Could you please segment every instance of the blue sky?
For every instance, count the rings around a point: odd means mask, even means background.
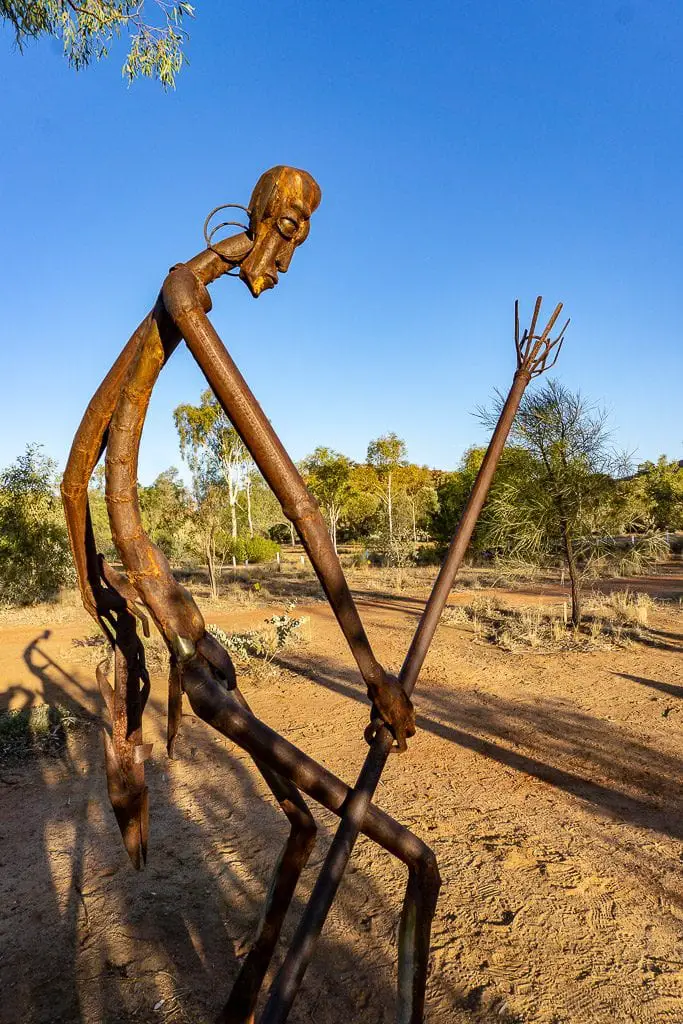
[[[512,304],[517,296],[528,313],[536,293],[564,303],[573,320],[555,374],[610,408],[616,443],[644,458],[683,457],[681,307],[683,240],[683,8],[678,0],[491,0],[242,3],[197,0],[186,67],[171,94],[146,81],[127,88],[120,76],[121,53],[79,75],[67,68],[57,45],[46,40],[17,55],[8,30],[0,31],[2,263],[0,341],[4,363],[0,417],[0,467],[12,461],[28,441],[41,442],[62,467],[83,409],[107,369],[153,301],[169,266],[201,250],[203,216],[218,202],[246,201],[260,172],[279,162],[310,169],[324,191],[309,237],[278,287],[255,302],[238,280],[213,285],[214,323],[295,459],[324,443],[362,460],[369,439],[392,429],[405,438],[413,461],[453,469],[465,448],[485,438],[471,411],[512,377]],[[183,347],[162,374],[145,431],[139,474],[143,483],[180,459],[171,414],[177,403],[197,400],[204,382]]]

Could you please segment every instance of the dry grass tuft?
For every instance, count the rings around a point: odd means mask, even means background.
[[[586,602],[583,622],[578,630],[567,619],[567,605],[544,605],[510,608],[485,595],[475,595],[469,602],[445,609],[443,622],[453,627],[468,628],[479,638],[509,651],[527,649],[549,652],[572,650],[587,651],[627,646],[646,637],[649,617],[656,603],[649,595],[625,591],[603,596],[596,595]]]
[[[75,715],[59,704],[54,706],[44,703],[28,708],[7,711],[0,713],[0,760],[13,761],[37,754],[58,756],[66,749],[68,733],[87,724],[85,720]]]

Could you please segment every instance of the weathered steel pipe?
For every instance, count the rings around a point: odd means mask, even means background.
[[[537,297],[531,327],[520,343],[518,331],[518,305],[515,303],[515,341],[518,363],[513,381],[468,500],[400,671],[399,680],[408,696],[412,694],[457,573],[470,542],[523,394],[530,380],[544,364],[550,350],[560,346],[565,327],[555,342],[548,342],[549,334],[563,306],[558,304],[541,336],[534,334],[542,299]],[[381,724],[374,738],[350,800],[336,833],[283,964],[275,979],[260,1024],[282,1024],[286,1019],[311,958],[361,829],[393,744],[390,732]],[[401,936],[403,942],[413,942],[415,955],[400,956],[399,964],[414,963],[414,972],[411,978],[399,978],[399,996],[398,1021],[408,1024],[421,1024],[423,1011],[424,978],[420,975],[427,967],[424,952],[429,946],[429,935]]]

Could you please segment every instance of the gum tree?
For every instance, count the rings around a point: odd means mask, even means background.
[[[11,26],[18,49],[22,52],[28,43],[46,36],[60,40],[68,64],[77,70],[108,56],[110,48],[121,36],[126,39],[128,49],[122,70],[123,76],[130,82],[139,77],[154,78],[165,88],[174,87],[176,77],[186,59],[183,50],[187,35],[183,27],[184,18],[195,16],[193,6],[185,2],[104,0],[0,0],[0,18]]]
[[[510,433],[512,444],[530,456],[492,493],[487,510],[489,522],[488,540],[494,546],[514,554],[529,557],[560,550],[570,579],[573,626],[579,627],[582,615],[581,564],[589,554],[592,538],[599,538],[613,528],[619,500],[617,477],[624,472],[624,461],[612,448],[605,409],[589,402],[578,392],[573,392],[556,380],[549,380],[545,385],[524,395]],[[488,427],[496,421],[501,404],[499,398],[491,410],[480,410],[480,418]]]
[[[319,446],[304,460],[302,466],[306,483],[320,505],[326,518],[335,551],[337,550],[337,528],[350,495],[349,483],[352,467],[351,459],[327,447]]]

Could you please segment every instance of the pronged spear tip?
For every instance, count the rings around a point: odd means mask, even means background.
[[[531,378],[538,376],[555,365],[559,354],[570,319],[567,320],[555,340],[550,340],[550,334],[563,308],[562,302],[558,303],[542,332],[538,335],[536,331],[542,303],[542,296],[538,296],[536,300],[529,329],[525,330],[520,340],[519,329],[519,301],[515,299],[515,344],[517,355],[518,368],[527,372]],[[548,364],[548,358],[554,350],[554,357]]]

